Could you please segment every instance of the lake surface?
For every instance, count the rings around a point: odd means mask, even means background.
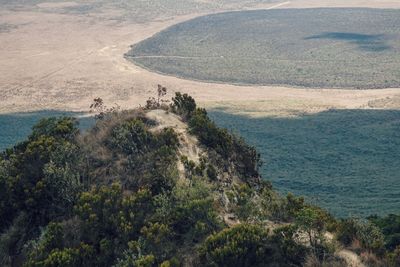
[[[283,193],[291,192],[305,196],[312,202],[328,209],[337,216],[348,216],[355,215],[364,216],[375,214],[399,213],[400,209],[400,111],[366,110],[335,110],[294,118],[252,118],[225,113],[221,110],[215,110],[208,113],[220,126],[225,127],[242,136],[250,143],[257,147],[262,156],[264,163],[261,171],[263,178],[271,181],[276,189]]]
[[[15,144],[24,140],[31,133],[31,129],[39,120],[47,117],[72,116],[80,116],[84,114],[82,113],[65,112],[59,111],[46,110],[44,111],[21,113],[0,114],[0,151],[11,147]],[[93,119],[89,117],[79,118],[80,128],[82,129],[86,129],[90,127],[93,123]]]

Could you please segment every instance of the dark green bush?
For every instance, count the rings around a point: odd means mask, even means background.
[[[34,127],[33,132],[26,141],[16,146],[7,152],[0,161],[0,182],[2,193],[0,197],[0,207],[4,207],[0,212],[0,232],[5,229],[19,213],[24,212],[30,217],[32,227],[44,226],[52,219],[69,215],[72,210],[72,203],[81,189],[78,168],[81,159],[80,151],[75,142],[74,138],[78,131],[76,127],[76,120],[69,118],[43,119]]]
[[[384,217],[372,216],[368,218],[371,222],[380,228],[385,237],[385,245],[386,249],[390,250],[394,250],[397,246],[400,246],[400,215],[390,214]]]
[[[220,166],[223,165],[224,169],[229,169],[231,161],[234,165],[236,170],[242,178],[248,178],[259,177],[259,173],[258,171],[261,164],[259,152],[257,152],[255,148],[246,144],[244,140],[230,133],[225,129],[220,128],[209,118],[205,109],[201,108],[197,108],[194,99],[186,94],[181,94],[178,91],[173,99],[173,104],[171,105],[172,111],[181,116],[183,119],[188,121],[190,132],[198,137],[200,143],[209,149],[214,150],[220,158],[214,158],[213,161],[218,161]]]
[[[351,218],[352,219],[346,219],[339,223],[337,234],[337,239],[342,243],[346,245],[350,245],[354,240],[358,240],[360,243],[362,248],[376,253],[381,253],[384,246],[384,237],[382,233],[379,228],[370,222],[366,221],[363,221]]]
[[[299,228],[295,225],[287,225],[285,226],[279,227],[274,230],[274,234],[272,238],[275,243],[276,243],[279,250],[282,256],[281,260],[285,265],[290,266],[302,266],[306,257],[309,252],[309,248],[296,241],[299,239]]]
[[[32,133],[29,138],[32,140],[37,139],[41,136],[51,136],[55,138],[59,138],[63,139],[70,140],[74,139],[79,132],[78,127],[78,122],[75,118],[67,117],[61,117],[59,118],[49,118],[43,119],[36,124],[32,129]]]
[[[176,171],[177,155],[177,151],[179,143],[178,137],[174,130],[170,128],[165,128],[160,131],[154,132],[149,131],[149,127],[142,118],[131,118],[126,120],[122,120],[119,124],[113,126],[111,133],[101,140],[95,142],[92,146],[106,148],[106,157],[101,157],[97,154],[90,154],[90,162],[93,162],[89,168],[93,167],[93,179],[100,183],[108,184],[110,173],[114,176],[118,176],[122,183],[124,188],[131,190],[137,190],[142,187],[149,188],[154,194],[158,194],[163,190],[169,190],[173,187],[174,181],[177,177]],[[103,170],[103,174],[99,174],[99,170]],[[104,149],[99,150],[104,153]],[[82,146],[88,146],[86,143]]]
[[[356,220],[352,219],[345,219],[340,222],[336,233],[336,238],[343,244],[347,246],[351,245],[352,242],[356,239],[357,235],[357,224]]]
[[[236,136],[230,133],[225,129],[220,128],[208,117],[205,109],[197,108],[192,114],[189,120],[189,124],[190,132],[198,137],[200,143],[206,147],[215,151],[225,163],[228,169],[231,161],[234,165],[236,170],[241,177],[245,178],[258,177],[259,175],[258,171],[261,164],[259,152],[257,152],[255,148],[245,143],[243,139]]]
[[[200,251],[202,259],[205,265],[210,266],[276,266],[280,256],[276,247],[271,241],[268,235],[268,231],[261,226],[246,224],[241,224],[231,228],[227,228],[219,232],[208,237],[205,241]]]
[[[196,110],[196,103],[194,99],[190,96],[187,94],[182,94],[178,91],[172,99],[172,102],[171,107],[174,112],[180,115],[184,118],[186,118],[186,119],[191,117],[193,112]]]
[[[111,135],[110,146],[113,148],[117,148],[128,155],[133,154],[141,154],[149,150],[155,141],[153,135],[147,131],[144,124],[141,120],[137,119],[132,119],[121,124],[114,128]]]

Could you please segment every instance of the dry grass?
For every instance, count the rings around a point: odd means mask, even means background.
[[[87,109],[88,105],[94,97],[102,97],[106,103],[118,103],[123,108],[132,108],[144,103],[148,96],[154,94],[154,90],[159,82],[171,89],[169,96],[173,94],[172,90],[186,92],[194,96],[198,101],[208,106],[228,106],[234,102],[241,108],[250,109],[255,102],[258,106],[257,116],[263,116],[263,110],[267,107],[267,114],[279,114],[309,112],[315,112],[332,107],[347,108],[369,107],[369,102],[375,108],[400,108],[399,89],[362,91],[346,90],[301,90],[289,87],[253,86],[239,86],[194,82],[152,73],[138,67],[125,60],[122,55],[129,50],[129,46],[151,36],[169,26],[209,12],[226,11],[227,5],[213,10],[163,17],[154,18],[144,24],[122,19],[114,20],[122,14],[121,8],[109,6],[101,12],[83,14],[69,13],[60,14],[55,7],[46,10],[34,8],[15,11],[0,9],[2,23],[13,26],[6,32],[0,33],[0,113],[16,112],[32,110],[54,109],[78,111]],[[353,6],[386,7],[400,7],[400,2],[371,0],[333,1],[297,0],[280,7]],[[247,6],[244,1],[235,8],[240,9],[247,8],[254,9],[272,6],[264,2],[261,6]],[[285,105],[292,106],[295,100],[304,104],[294,105],[294,111],[285,109]],[[259,105],[257,101],[266,101],[264,105]]]
[[[360,257],[364,263],[368,266],[384,266],[382,262],[374,253],[368,252],[362,252],[360,255]]]
[[[309,257],[308,255],[304,264],[304,267],[340,267],[347,266],[347,265],[346,261],[340,258],[336,257],[330,257],[324,260],[320,261],[314,254],[310,254]]]

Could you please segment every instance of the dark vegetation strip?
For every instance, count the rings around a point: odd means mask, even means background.
[[[318,9],[292,9],[231,12],[211,15],[198,18],[175,25],[133,46],[126,56],[129,60],[150,70],[166,74],[195,80],[241,84],[278,85],[288,85],[304,87],[343,88],[360,88],[358,89],[400,87],[397,77],[399,76],[400,27],[399,10],[354,8],[320,8]]]

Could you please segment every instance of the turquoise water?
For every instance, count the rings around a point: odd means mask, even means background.
[[[297,118],[251,118],[229,114],[219,110],[215,110],[208,113],[220,126],[225,127],[242,136],[250,143],[256,146],[261,153],[264,163],[261,171],[264,179],[271,180],[276,189],[283,193],[291,192],[309,197],[309,201],[322,206],[339,216],[366,216],[372,214],[400,213],[400,111],[356,110],[329,111]]]
[[[0,114],[0,151],[10,147],[19,142],[24,140],[31,132],[32,126],[36,124],[40,119],[48,117],[59,116],[77,116],[84,115],[81,113],[66,112],[50,110],[46,110],[44,111],[21,113]],[[90,127],[93,123],[93,119],[89,117],[79,118],[80,128],[82,129],[86,129]]]

